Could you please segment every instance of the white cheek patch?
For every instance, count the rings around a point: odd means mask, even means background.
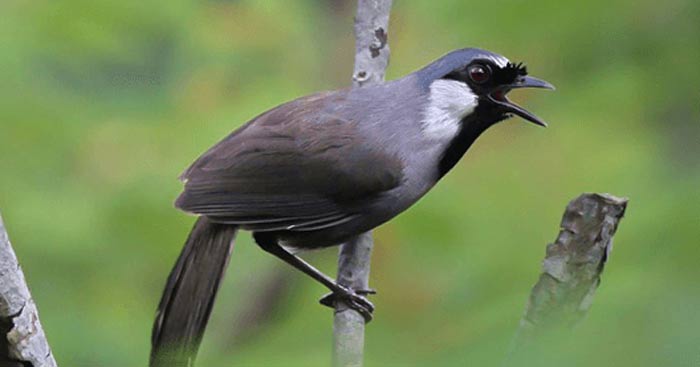
[[[423,112],[423,118],[422,122],[424,134],[431,139],[440,140],[451,140],[458,134],[460,127],[460,121],[467,115],[474,111],[478,103],[478,98],[466,84],[462,82],[454,80],[439,79],[433,82],[430,86],[429,102]]]

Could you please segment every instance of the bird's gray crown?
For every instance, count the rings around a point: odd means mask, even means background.
[[[442,78],[454,71],[469,64],[472,60],[480,59],[489,60],[501,68],[505,68],[511,63],[506,57],[489,51],[477,48],[465,48],[450,52],[428,65],[422,69],[417,71],[416,74],[420,82],[425,88],[429,88],[430,85],[434,80]]]

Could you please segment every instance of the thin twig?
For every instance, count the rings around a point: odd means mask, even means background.
[[[353,75],[353,87],[360,87],[382,82],[389,59],[388,33],[388,25],[392,0],[358,0],[357,13],[355,19],[355,30],[356,44],[355,65]],[[334,363],[335,367],[361,366],[363,360],[365,320],[360,314],[349,308],[342,302],[336,304],[334,323]],[[371,232],[367,232],[345,243],[340,250],[337,280],[339,284],[355,289],[368,289],[372,240]]]
[[[336,305],[334,321],[334,366],[338,367],[355,366],[361,366],[363,360],[364,338],[365,320],[363,316],[343,303],[339,301]],[[337,279],[339,283],[354,289],[368,289],[371,253],[373,242],[371,232],[367,232],[345,243],[341,248],[339,259],[339,267]]]
[[[0,218],[0,321],[3,335],[0,341],[0,365],[7,366],[53,367],[57,365],[52,354],[38,316],[38,311],[29,291],[22,271],[10,242],[1,217]]]
[[[355,30],[356,46],[355,63],[353,75],[353,87],[359,87],[383,82],[386,68],[388,64],[390,52],[388,41],[388,26],[392,0],[358,0],[357,12],[354,26]]]
[[[514,356],[534,346],[539,336],[554,330],[569,329],[582,320],[591,306],[594,294],[600,282],[601,275],[612,248],[612,240],[627,205],[627,199],[619,198],[606,194],[586,193],[569,202],[562,219],[560,233],[554,243],[548,245],[539,280],[533,288],[513,344],[509,359],[516,360]]]

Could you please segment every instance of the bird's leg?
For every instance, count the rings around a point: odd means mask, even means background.
[[[341,300],[345,302],[352,308],[361,314],[367,322],[371,321],[374,305],[363,295],[375,293],[371,290],[360,290],[356,291],[352,289],[339,284],[334,280],[320,271],[304,260],[297,256],[292,254],[279,245],[274,237],[259,232],[253,234],[256,243],[263,249],[308,275],[328,288],[332,293],[322,298],[320,303],[329,307],[335,307],[335,302]]]

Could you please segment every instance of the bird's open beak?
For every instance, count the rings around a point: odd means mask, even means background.
[[[489,95],[490,100],[505,109],[507,113],[512,113],[519,116],[528,121],[541,126],[546,127],[547,125],[543,120],[509,100],[506,95],[511,89],[522,88],[540,88],[554,90],[555,88],[553,85],[543,80],[529,76],[521,76],[517,81]]]

